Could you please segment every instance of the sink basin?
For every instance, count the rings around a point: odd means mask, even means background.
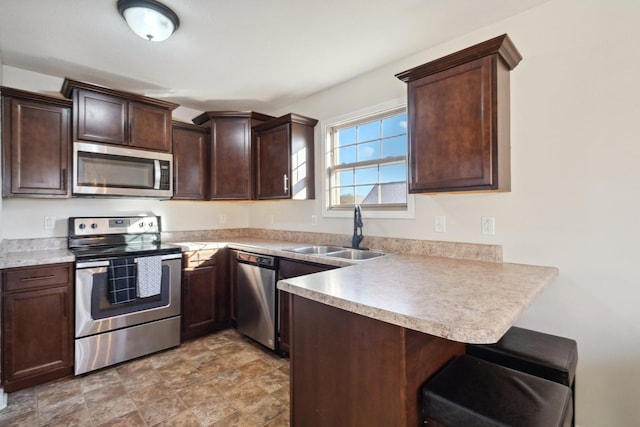
[[[311,254],[322,255],[334,252],[343,251],[346,249],[342,247],[332,246],[317,245],[315,246],[308,246],[289,249],[285,249],[287,251],[304,254]]]
[[[336,252],[328,253],[327,256],[352,260],[365,260],[379,257],[387,255],[384,253],[365,250],[351,249],[346,249]]]

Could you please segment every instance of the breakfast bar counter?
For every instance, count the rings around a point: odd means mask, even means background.
[[[554,280],[558,274],[557,268],[518,264],[485,262],[413,255],[391,255],[373,260],[364,261],[352,266],[316,274],[280,281],[277,288],[293,294],[331,306],[393,324],[448,339],[468,343],[495,343],[514,324],[524,310],[542,289]]]
[[[523,311],[542,289],[557,277],[557,268],[504,263],[495,263],[409,255],[391,255],[345,268],[279,281],[278,289],[291,293],[291,422],[293,426],[420,426],[419,391],[422,384],[454,357],[465,352],[465,343],[494,343],[516,322]]]

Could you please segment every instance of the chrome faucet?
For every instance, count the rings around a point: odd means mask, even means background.
[[[359,249],[359,246],[364,237],[362,231],[363,224],[361,206],[357,204],[354,211],[354,230],[352,239],[352,243],[351,247],[355,249]]]

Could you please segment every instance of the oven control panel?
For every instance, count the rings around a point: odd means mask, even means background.
[[[77,236],[115,234],[131,234],[158,233],[161,231],[160,216],[139,216],[137,217],[81,217],[69,218],[69,234]]]

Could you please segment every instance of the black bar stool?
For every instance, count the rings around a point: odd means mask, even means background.
[[[422,410],[424,424],[451,427],[503,427],[507,426],[528,427],[569,427],[572,417],[571,391],[567,386],[466,355],[462,355],[456,358],[426,382],[422,388]]]
[[[572,426],[575,425],[575,375],[578,357],[577,350],[577,344],[575,340],[512,326],[496,344],[484,345],[467,345],[466,354],[485,360],[568,386],[572,389],[573,413]]]

